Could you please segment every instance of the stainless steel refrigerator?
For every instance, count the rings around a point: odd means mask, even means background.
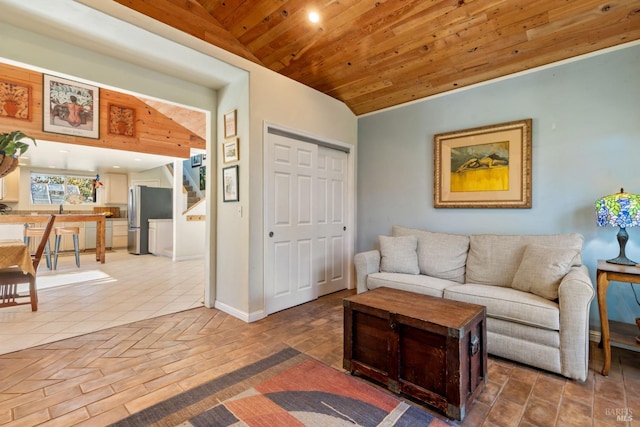
[[[172,189],[168,188],[151,187],[136,185],[129,188],[128,199],[128,221],[129,225],[128,234],[128,252],[134,254],[148,254],[149,219],[168,219],[173,218],[173,206]]]

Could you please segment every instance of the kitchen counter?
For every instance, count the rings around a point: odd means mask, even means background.
[[[56,218],[56,222],[97,222],[96,238],[97,242],[96,247],[96,260],[105,264],[106,252],[105,248],[106,226],[106,218],[104,214],[83,214],[72,213],[68,214],[53,214]],[[0,215],[0,224],[23,223],[46,223],[50,215]]]

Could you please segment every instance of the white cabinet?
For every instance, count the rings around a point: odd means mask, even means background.
[[[157,232],[157,230],[156,223],[149,220],[148,239],[148,251],[154,255],[158,255]]]
[[[112,248],[113,246],[112,240],[113,232],[112,223],[109,221],[107,221],[105,229],[105,248]]]
[[[126,219],[120,220],[107,220],[105,227],[105,248],[111,248],[126,247],[126,240],[123,246],[121,239],[116,239],[114,232],[116,223],[123,223],[126,230]],[[97,245],[97,235],[96,231],[97,227],[97,223],[93,222],[85,222],[84,231],[84,240],[86,248],[95,250]]]
[[[84,226],[85,236],[85,249],[96,249],[97,243],[97,239],[96,235],[97,224],[94,222],[85,222]]]
[[[149,244],[148,242],[149,252],[155,255],[172,257],[173,247],[173,219],[149,219]]]
[[[128,201],[128,176],[125,174],[105,174],[102,190],[103,192],[103,202],[106,204],[117,204],[126,205]]]
[[[128,239],[128,223],[126,219],[115,219],[111,221],[112,225],[112,248],[127,248]]]
[[[126,218],[116,218],[114,219],[107,219],[105,227],[104,244],[105,248],[109,248],[118,249],[127,247],[127,236],[128,226]],[[88,249],[96,249],[96,228],[97,224],[94,222],[85,222],[84,231],[84,240]]]
[[[0,199],[4,202],[19,202],[19,185],[20,171],[18,167],[17,169],[12,172],[4,177],[0,179]]]
[[[24,224],[0,224],[0,239],[15,239],[22,240],[24,237]]]

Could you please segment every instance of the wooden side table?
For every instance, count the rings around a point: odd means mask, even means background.
[[[610,281],[633,283],[640,283],[640,268],[636,266],[630,266],[608,263],[604,260],[598,260],[597,271],[597,294],[601,327],[601,341],[600,343],[604,350],[604,361],[601,374],[608,377],[611,361],[611,342],[617,342],[633,348],[635,346],[639,352],[640,347],[634,336],[639,334],[638,328],[634,325],[619,322],[609,321],[607,312],[606,295]]]

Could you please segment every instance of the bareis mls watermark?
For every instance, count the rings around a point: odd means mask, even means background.
[[[617,422],[631,422],[633,419],[633,411],[629,408],[607,408],[605,409],[607,417],[615,417]]]

